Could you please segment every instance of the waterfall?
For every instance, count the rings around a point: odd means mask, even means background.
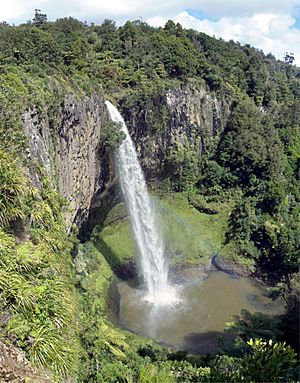
[[[108,109],[112,121],[120,123],[126,136],[120,147],[116,151],[116,162],[121,186],[127,207],[139,256],[138,259],[139,271],[142,277],[146,291],[146,299],[150,302],[155,304],[172,302],[175,297],[174,289],[168,284],[168,263],[165,255],[164,242],[156,221],[154,205],[148,193],[144,176],[137,157],[135,147],[122,117],[116,108],[107,100],[105,103]]]

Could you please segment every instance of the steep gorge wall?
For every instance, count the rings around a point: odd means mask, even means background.
[[[65,213],[66,227],[69,231],[74,222],[79,228],[88,218],[93,196],[105,190],[106,184],[110,182],[109,158],[101,142],[102,128],[109,119],[103,99],[95,94],[80,100],[73,95],[67,95],[59,112],[58,126],[52,127],[48,118],[41,118],[36,110],[28,110],[24,116],[24,125],[29,141],[27,156],[29,163],[35,165],[30,168],[31,176],[35,185],[39,188],[40,182],[36,169],[36,164],[42,164],[46,173],[53,181],[54,185],[68,202],[68,206]]]
[[[53,181],[54,185],[68,202],[68,207],[65,213],[67,231],[71,229],[73,222],[80,228],[90,228],[96,221],[91,217],[99,215],[99,210],[104,212],[108,204],[112,203],[111,190],[115,191],[112,161],[102,142],[102,128],[108,120],[108,115],[103,99],[95,94],[80,100],[73,95],[67,95],[59,112],[58,125],[53,127],[47,117],[41,118],[35,109],[27,111],[24,116],[24,126],[30,143],[26,154],[30,164],[42,164],[47,174]],[[165,162],[169,148],[179,141],[195,147],[199,157],[205,148],[205,142],[222,131],[230,114],[231,102],[223,98],[219,98],[205,90],[186,85],[171,89],[166,93],[147,100],[146,104],[134,106],[131,110],[120,106],[137,147],[140,158],[148,179],[156,180],[163,176]],[[40,181],[36,171],[36,166],[31,166],[31,176],[36,186],[40,186]]]
[[[233,105],[233,98],[230,96],[225,96],[219,97],[203,88],[194,87],[190,85],[184,85],[169,90],[166,94],[155,97],[147,103],[141,108],[135,107],[130,110],[125,108],[123,113],[132,135],[136,143],[139,154],[142,159],[142,164],[148,178],[154,179],[163,175],[165,162],[169,148],[173,147],[178,142],[193,147],[199,157],[206,148],[206,144],[211,138],[219,135],[225,127]]]

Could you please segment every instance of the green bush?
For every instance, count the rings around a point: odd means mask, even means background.
[[[101,133],[101,138],[103,145],[112,150],[113,150],[119,147],[124,139],[126,138],[126,134],[123,132],[121,124],[111,121],[107,122],[106,123],[102,129]]]
[[[284,379],[288,378],[293,368],[297,364],[296,353],[290,348],[292,347],[286,345],[285,342],[264,341],[261,339],[252,339],[246,343],[249,347],[249,354],[245,355],[242,361],[241,365],[245,381],[251,381],[266,382],[272,380],[272,382],[280,382]]]

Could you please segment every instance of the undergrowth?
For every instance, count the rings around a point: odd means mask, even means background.
[[[73,245],[73,240],[65,234],[65,230],[62,213],[64,201],[52,187],[49,179],[43,173],[43,169],[39,170],[41,190],[34,188],[31,184],[24,168],[8,154],[0,153],[1,200],[0,259],[0,296],[2,317],[1,326],[2,337],[9,339],[25,351],[29,359],[37,366],[51,370],[57,378],[74,374],[78,367],[78,353],[79,345],[77,319],[78,308],[74,286],[74,273],[72,265],[71,252]]]

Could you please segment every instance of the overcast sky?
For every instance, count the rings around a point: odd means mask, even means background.
[[[141,19],[155,26],[163,26],[168,19],[172,19],[187,28],[191,28],[228,40],[232,39],[243,44],[248,43],[269,53],[273,53],[277,58],[282,59],[285,52],[293,52],[296,59],[295,63],[300,67],[300,0],[150,0],[19,0],[0,0],[0,21],[18,24],[33,18],[35,8],[41,9],[42,12],[47,14],[49,20],[55,20],[60,17],[73,16],[83,21],[100,23],[106,18],[112,19],[121,24],[126,20]]]

